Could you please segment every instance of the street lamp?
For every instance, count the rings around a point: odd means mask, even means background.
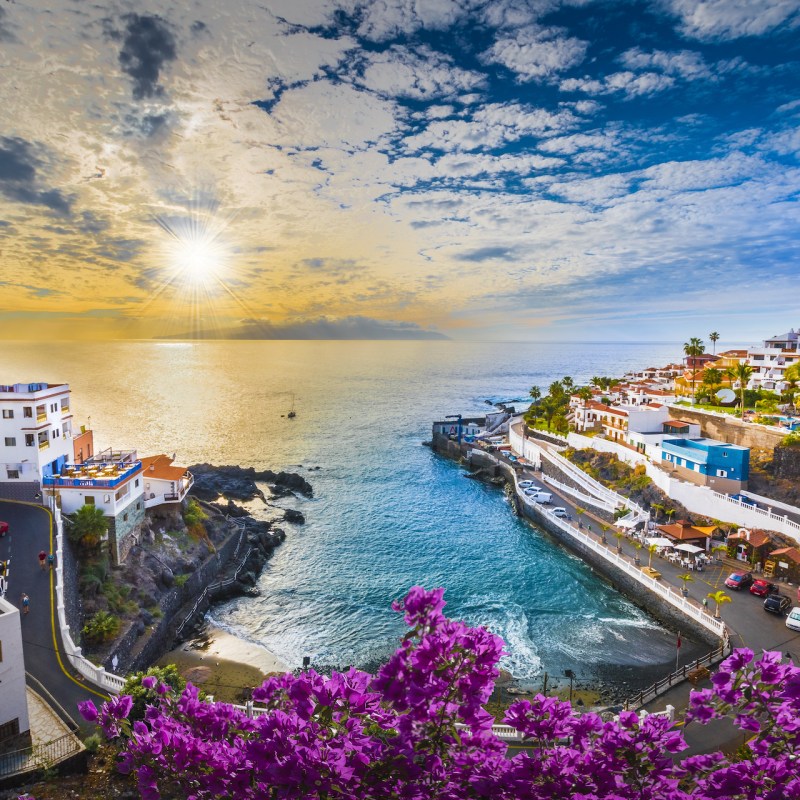
[[[570,682],[569,697],[569,702],[572,703],[573,691],[573,682],[576,676],[573,670],[567,668],[564,672],[565,677],[569,678]]]

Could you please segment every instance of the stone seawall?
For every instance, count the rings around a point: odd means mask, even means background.
[[[682,630],[697,640],[713,644],[719,644],[718,639],[710,631],[683,614],[679,610],[595,552],[561,530],[539,509],[520,502],[514,493],[515,506],[520,515],[533,523],[547,535],[579,556],[597,573],[628,599],[670,628]],[[460,462],[467,453],[467,446],[459,446],[443,437],[441,448],[435,439],[431,444],[435,452]],[[512,468],[504,464],[497,464],[491,459],[476,452],[468,463],[474,467],[476,462],[485,460],[492,466],[491,477],[502,476],[513,485],[514,476]],[[490,478],[490,469],[484,472]]]

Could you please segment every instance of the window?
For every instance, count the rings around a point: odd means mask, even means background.
[[[87,505],[95,505],[95,498],[94,496],[86,495],[84,498],[84,504]]]
[[[127,512],[123,514],[123,521],[127,521],[128,519],[128,514]]]
[[[108,504],[109,503],[111,502],[111,496],[110,494],[106,494],[105,496],[104,494],[104,503]]]
[[[53,412],[57,412],[58,410],[58,403],[53,403],[51,404],[50,405],[50,411]]]
[[[728,474],[726,470],[718,469],[716,470],[716,474],[718,477],[722,477],[724,478],[728,476]]]
[[[138,487],[139,485],[139,478],[136,478],[135,481],[135,487]]]
[[[5,437],[5,446],[9,447],[13,447],[16,446],[16,438],[14,437]]]
[[[28,446],[34,446],[35,444],[35,439],[33,434],[25,434],[25,445]]]
[[[19,471],[15,469],[7,469],[7,478],[10,480],[19,479],[20,475],[19,476]]]
[[[141,502],[139,501],[137,501],[136,505],[136,509],[139,510],[141,509]]]
[[[23,417],[26,418],[32,418],[33,416],[33,408],[29,406],[25,406],[27,407],[23,407]]]
[[[5,419],[12,419],[14,418],[14,414],[13,410],[7,409],[3,409],[2,412],[2,418]]]

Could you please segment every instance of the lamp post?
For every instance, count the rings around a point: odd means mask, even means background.
[[[576,676],[573,670],[567,668],[564,672],[565,677],[569,678],[570,682],[569,697],[569,702],[572,703],[573,693],[573,682]]]

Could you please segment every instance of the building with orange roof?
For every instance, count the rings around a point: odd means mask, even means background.
[[[764,530],[740,528],[737,532],[728,536],[727,542],[729,554],[737,560],[765,569],[768,554],[774,550],[776,543],[770,534]]]
[[[795,547],[784,547],[770,552],[765,562],[764,566],[765,574],[769,574],[780,580],[786,581],[790,581],[794,583],[800,582],[800,550]]]
[[[150,509],[160,506],[167,506],[183,502],[193,484],[193,477],[187,468],[173,464],[174,459],[164,454],[142,458],[145,509]]]
[[[706,550],[709,550],[714,527],[705,527],[695,526],[686,520],[679,520],[669,524],[655,526],[658,531],[666,537],[678,543],[685,544],[693,544]]]

